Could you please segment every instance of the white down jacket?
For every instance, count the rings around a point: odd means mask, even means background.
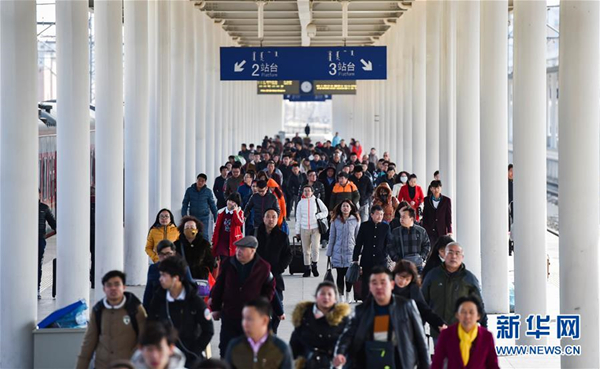
[[[319,227],[317,223],[318,219],[323,219],[328,217],[328,210],[324,203],[313,195],[309,198],[302,197],[296,207],[295,234],[300,234],[300,229],[314,229]],[[318,213],[316,200],[318,203],[319,211]]]

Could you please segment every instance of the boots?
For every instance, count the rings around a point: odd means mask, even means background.
[[[316,262],[312,262],[312,267],[311,265],[312,272],[315,277],[318,277],[319,275],[318,269],[317,268],[317,264]]]
[[[302,277],[310,277],[311,273],[311,268],[312,267],[308,266],[303,267],[305,268],[304,275],[303,273]]]

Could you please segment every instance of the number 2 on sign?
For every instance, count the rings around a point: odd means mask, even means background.
[[[258,64],[253,64],[252,67],[253,69],[252,76],[259,76],[258,71],[259,73],[260,67]]]
[[[337,67],[336,63],[332,63],[334,62],[330,63],[329,67],[331,68],[329,72],[329,74],[333,76],[337,74]]]

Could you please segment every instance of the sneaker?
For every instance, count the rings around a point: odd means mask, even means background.
[[[42,299],[42,298],[41,294],[38,293],[37,297],[39,301],[40,300]]]
[[[340,302],[344,303],[346,302],[346,298],[345,295],[341,295],[340,298]]]

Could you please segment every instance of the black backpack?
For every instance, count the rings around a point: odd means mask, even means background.
[[[129,292],[125,292],[126,301],[125,308],[131,320],[131,325],[134,330],[137,338],[139,335],[139,328],[138,323],[136,318],[139,306],[142,305],[140,301],[134,294]],[[101,334],[101,322],[102,312],[105,308],[103,299],[94,305],[93,312],[95,317],[98,334],[99,337]]]

